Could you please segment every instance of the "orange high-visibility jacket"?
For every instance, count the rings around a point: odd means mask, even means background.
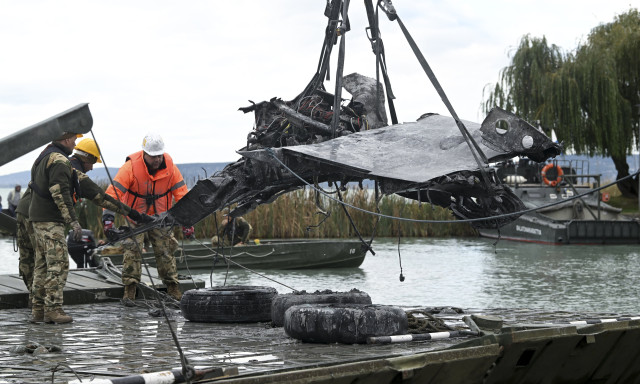
[[[162,213],[171,208],[173,198],[177,202],[189,191],[180,172],[170,156],[165,152],[164,157],[165,168],[158,169],[155,175],[150,175],[143,158],[143,150],[127,157],[125,164],[120,168],[114,179],[114,183],[107,188],[106,193],[126,204],[139,212],[150,215]],[[114,185],[118,191],[117,197]]]

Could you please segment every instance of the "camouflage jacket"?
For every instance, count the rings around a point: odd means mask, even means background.
[[[50,143],[40,155],[32,167],[30,187],[33,191],[29,211],[29,220],[33,222],[53,222],[70,223],[77,220],[72,195],[74,180],[74,170],[65,154],[65,149]]]

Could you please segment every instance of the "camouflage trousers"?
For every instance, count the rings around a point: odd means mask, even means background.
[[[169,228],[156,228],[147,232],[149,239],[151,243],[156,261],[156,266],[160,277],[165,285],[172,283],[178,283],[176,263],[174,253],[178,248],[178,243],[173,234],[173,230],[170,226]],[[141,250],[144,244],[144,234],[135,236],[135,241],[131,238],[123,240],[122,244],[124,249],[123,260],[122,281],[124,285],[139,283],[140,281],[142,269],[141,260],[142,262]]]
[[[63,303],[63,290],[66,283],[69,270],[69,257],[65,237],[65,227],[63,223],[53,222],[32,222],[33,227],[35,234],[35,260],[33,281],[31,293],[32,293],[32,301],[34,310],[42,308],[46,311],[50,311],[61,308]]]
[[[16,212],[17,228],[17,242],[19,250],[19,274],[22,278],[28,290],[30,291],[32,286],[35,260],[35,252],[34,247],[35,241],[35,237],[32,223],[27,220],[24,215]]]

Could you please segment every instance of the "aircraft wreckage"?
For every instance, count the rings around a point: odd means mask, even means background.
[[[365,0],[370,23],[371,43],[384,79],[384,90],[380,81],[355,73],[343,77],[344,35],[350,29],[341,0],[327,2],[326,14],[329,20],[318,70],[301,94],[288,102],[276,97],[239,110],[255,114],[255,124],[247,139],[247,145],[238,151],[242,158],[211,177],[200,181],[169,211],[155,221],[132,230],[122,229],[107,236],[113,241],[161,225],[176,225],[191,226],[216,211],[234,205],[231,217],[241,216],[260,205],[272,202],[279,196],[304,186],[327,182],[341,189],[349,182],[375,181],[377,190],[386,195],[394,193],[412,199],[449,208],[457,219],[492,218],[470,223],[479,228],[497,228],[515,219],[525,207],[509,188],[500,181],[489,167],[488,163],[525,155],[538,163],[561,153],[561,147],[540,131],[514,114],[495,107],[480,124],[459,119],[430,68],[398,17],[389,1],[379,1],[378,6],[392,20],[397,20],[422,66],[453,117],[425,113],[416,122],[398,124],[381,41],[377,29],[377,19],[373,16],[371,0]],[[341,37],[334,95],[326,91],[322,80],[326,77],[332,46],[336,44]],[[343,86],[353,97],[347,102],[340,97]],[[388,125],[385,107],[385,89],[392,122]],[[345,21],[333,28],[342,12]]]

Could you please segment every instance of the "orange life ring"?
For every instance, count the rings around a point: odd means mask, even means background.
[[[562,169],[559,165],[554,165],[553,163],[549,163],[543,167],[541,173],[542,179],[544,183],[553,187],[555,186],[562,181],[562,176],[563,178],[564,173]],[[549,169],[553,168],[555,167],[557,172],[557,176],[556,180],[551,180],[551,181],[546,177],[546,173]]]

